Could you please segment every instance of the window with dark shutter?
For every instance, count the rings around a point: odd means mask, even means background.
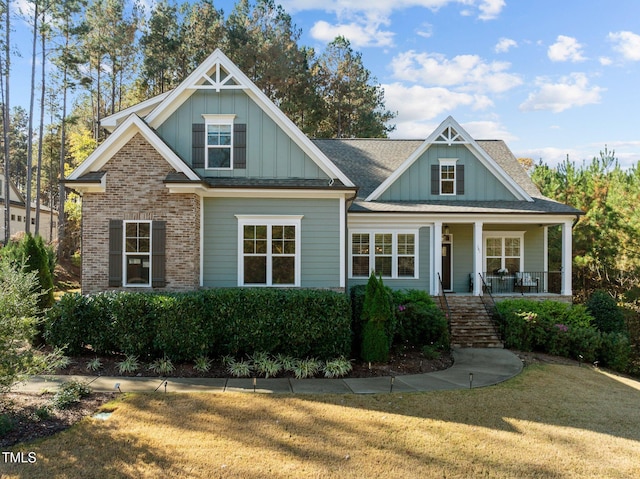
[[[192,126],[192,168],[205,168],[205,143],[206,139],[205,132],[205,123],[194,123]]]
[[[440,174],[439,165],[433,164],[431,167],[431,195],[440,195]]]
[[[122,265],[123,243],[123,224],[122,220],[110,220],[109,225],[109,287],[118,287],[122,286]]]
[[[460,195],[464,194],[464,185],[465,181],[464,176],[464,165],[457,165],[456,168],[456,195]]]
[[[246,169],[246,124],[234,124],[233,129],[234,138],[233,141],[233,163],[234,169]]]
[[[164,287],[166,284],[166,221],[152,221],[152,287]]]

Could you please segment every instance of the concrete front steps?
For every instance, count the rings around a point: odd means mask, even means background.
[[[487,312],[484,305],[480,297],[472,296],[450,294],[446,296],[451,312],[451,331],[452,335],[451,342],[452,347],[465,348],[503,348],[504,344],[500,339],[495,327],[494,322]],[[442,308],[444,303],[440,301]]]

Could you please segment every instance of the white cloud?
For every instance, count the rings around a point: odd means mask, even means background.
[[[338,36],[342,36],[348,39],[354,48],[358,48],[372,46],[391,46],[393,42],[394,33],[389,31],[383,31],[379,29],[379,25],[371,23],[367,24],[363,24],[351,23],[332,25],[324,21],[319,21],[314,24],[310,31],[313,38],[319,40],[324,41],[328,43],[332,41]]]
[[[505,5],[505,0],[484,0],[479,6],[480,13],[479,18],[482,20],[489,20],[497,18],[501,12]]]
[[[606,90],[597,86],[590,86],[587,76],[583,73],[574,73],[567,77],[563,77],[558,83],[553,83],[544,77],[537,80],[538,86],[538,90],[530,94],[525,102],[520,105],[520,110],[525,111],[533,111],[548,110],[557,113],[575,107],[599,103],[601,99],[601,93]]]
[[[614,43],[613,49],[620,53],[621,53],[624,59],[632,61],[640,61],[640,35],[634,33],[629,31],[619,31],[621,32],[609,33],[608,40]]]
[[[612,64],[614,62],[608,57],[600,57],[599,59],[599,63],[604,66],[608,66]]]
[[[495,48],[495,52],[498,53],[505,53],[509,51],[512,47],[517,47],[518,45],[516,41],[512,39],[506,38],[502,37],[504,38],[500,38],[499,42],[496,44]]]
[[[555,43],[548,48],[548,55],[549,59],[555,62],[563,62],[567,61],[576,62],[584,61],[585,58],[582,54],[583,45],[577,42],[575,38],[562,35],[559,35]]]
[[[459,4],[466,8],[460,12],[464,15],[475,14],[482,20],[489,20],[497,18],[505,6],[505,0],[377,0],[283,0],[279,2],[288,12],[293,13],[301,11],[318,10],[336,14],[340,17],[344,15],[367,15],[372,12],[381,13],[387,16],[392,12],[413,7],[423,7],[435,11],[450,4]]]
[[[400,54],[393,58],[391,65],[394,77],[401,80],[429,85],[442,86],[455,86],[463,91],[500,93],[522,84],[522,79],[517,75],[509,73],[510,64],[506,62],[487,62],[477,55],[460,55],[449,59],[440,54],[417,53],[411,50]]]
[[[427,23],[423,24],[421,29],[416,31],[416,34],[424,38],[430,38],[433,34],[433,27],[430,23]]]
[[[471,122],[462,123],[463,128],[475,139],[500,139],[509,142],[518,140],[518,137],[509,132],[503,125],[495,121],[475,121]]]
[[[437,125],[430,124],[430,120],[439,119],[459,107],[464,107],[476,110],[484,109],[492,105],[491,100],[485,96],[452,91],[441,87],[426,87],[418,85],[408,86],[398,83],[383,85],[385,96],[385,103],[387,108],[392,111],[397,111],[398,115],[394,121],[397,129],[392,133],[392,137],[403,138],[423,138],[429,135]]]

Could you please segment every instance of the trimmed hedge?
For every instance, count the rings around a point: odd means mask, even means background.
[[[624,334],[615,332],[601,332],[594,326],[592,317],[584,305],[572,305],[551,301],[540,302],[523,299],[500,301],[496,306],[497,313],[496,318],[500,325],[506,347],[526,351],[537,351],[593,362],[598,361],[600,365],[606,366],[625,373],[630,365],[631,347],[628,337]]]
[[[281,353],[295,357],[314,357],[322,359],[349,355],[351,342],[350,311],[348,300],[344,294],[322,290],[234,289],[214,289],[188,293],[162,294],[127,292],[108,293],[89,296],[66,294],[47,314],[45,332],[46,341],[53,346],[67,346],[67,354],[76,354],[89,345],[98,353],[125,353],[147,359],[166,356],[175,361],[188,361],[202,355],[216,356],[230,354],[235,356],[261,351],[273,354]]]

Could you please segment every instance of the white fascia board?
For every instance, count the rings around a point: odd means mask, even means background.
[[[135,134],[140,133],[145,139],[176,171],[183,173],[191,180],[199,180],[198,175],[194,172],[162,141],[148,125],[135,114],[131,114],[108,138],[93,151],[89,157],[70,174],[68,178],[72,180],[78,179],[84,174],[94,171],[99,171]]]
[[[307,198],[326,199],[346,199],[353,196],[353,192],[349,190],[332,191],[313,189],[299,189],[261,188],[256,189],[252,188],[222,188],[208,187],[202,184],[182,183],[169,183],[165,185],[171,193],[194,193],[207,198],[292,198],[303,199]]]
[[[208,71],[218,63],[233,76],[239,84],[233,88],[243,88],[249,97],[308,155],[328,177],[338,179],[346,186],[355,187],[352,181],[305,135],[301,131],[227,56],[221,50],[217,49],[195,70],[161,103],[148,115],[147,120],[151,128],[157,128],[185,101],[196,91],[193,87]]]
[[[506,173],[477,143],[453,117],[449,116],[430,134],[420,147],[419,147],[383,182],[367,197],[365,201],[375,201],[431,146],[444,129],[451,127],[455,129],[464,141],[462,144],[466,145],[470,150],[481,162],[518,199],[526,201],[533,202],[531,196],[510,177]]]
[[[104,193],[106,190],[106,180],[107,174],[105,173],[102,177],[99,183],[95,182],[79,183],[73,183],[66,186],[76,191],[82,195],[84,193]]]
[[[171,92],[171,90],[155,96],[130,107],[124,109],[112,115],[105,117],[100,120],[100,125],[111,133],[118,125],[118,124],[132,114],[135,114],[143,118],[159,105]]]
[[[516,225],[531,224],[544,226],[559,225],[567,221],[572,221],[576,219],[575,215],[534,214],[530,215],[504,215],[490,214],[484,215],[472,214],[450,215],[420,214],[374,213],[348,213],[347,220],[349,228],[356,227],[365,227],[369,225],[409,226],[414,225],[419,227],[431,225],[436,222],[451,224],[473,224],[478,221],[488,224]]]

